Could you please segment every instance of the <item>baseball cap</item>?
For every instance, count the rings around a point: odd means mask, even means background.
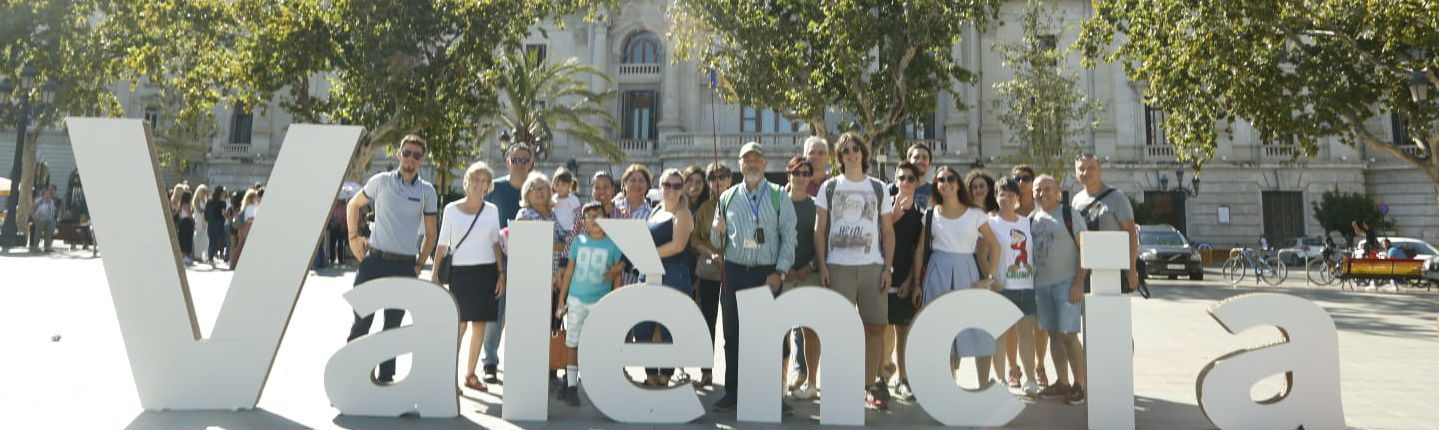
[[[761,145],[757,142],[752,141],[743,145],[740,151],[740,157],[743,157],[751,152],[754,152],[760,155],[764,156]]]

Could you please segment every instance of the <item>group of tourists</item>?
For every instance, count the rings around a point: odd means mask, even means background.
[[[258,183],[249,188],[232,192],[221,186],[215,186],[213,190],[204,184],[191,188],[188,183],[181,182],[167,192],[167,205],[183,264],[189,266],[197,262],[204,262],[214,268],[232,269],[236,266],[253,222],[260,208],[265,188]]]
[[[1088,272],[1079,267],[1078,235],[1091,230],[1125,231],[1131,235],[1131,262],[1136,253],[1133,210],[1123,193],[1102,183],[1100,162],[1090,153],[1076,157],[1074,174],[1084,188],[1069,198],[1056,177],[1021,165],[998,179],[978,168],[964,174],[951,166],[932,166],[930,147],[913,143],[891,178],[873,177],[869,145],[858,134],[844,133],[832,143],[815,136],[805,141],[803,154],[786,160],[787,184],[774,184],[764,176],[771,162],[760,143],[748,142],[739,151],[737,178],[725,161],[664,171],[654,177],[644,165],[630,165],[618,178],[603,170],[590,177],[590,200],[581,203],[574,173],[562,168],[550,176],[534,171],[534,150],[515,143],[504,152],[507,175],[500,176],[482,161],[468,166],[463,177],[465,196],[441,208],[434,186],[418,176],[428,148],[424,138],[406,135],[396,152],[399,168],[374,175],[346,205],[349,248],[360,262],[354,285],[386,276],[417,277],[433,255],[436,266],[430,280],[448,286],[459,306],[462,333],[469,332],[468,362],[460,377],[462,387],[483,392],[499,381],[497,351],[505,317],[507,227],[511,220],[552,221],[554,226],[553,329],[564,329],[568,356],[563,379],[556,378],[558,400],[579,405],[578,341],[590,309],[610,291],[644,280],[596,221],[602,218],[645,220],[666,272],[657,283],[693,296],[715,340],[717,319],[724,321],[725,394],[713,405],[718,412],[737,408],[739,328],[737,292],[762,287],[777,295],[796,288],[819,287],[836,291],[855,305],[865,329],[864,373],[867,403],[885,409],[894,395],[912,399],[904,358],[909,326],[920,309],[947,292],[973,288],[995,291],[1016,305],[1025,317],[997,339],[976,330],[963,331],[954,341],[952,369],[971,359],[981,387],[989,385],[991,374],[1021,395],[1083,403],[1087,376],[1079,333]],[[814,331],[796,327],[786,345],[794,354],[789,396],[801,400],[815,398],[822,350]],[[697,380],[677,369],[646,369],[642,386],[663,387],[689,383],[705,389],[714,383],[711,369],[700,369]],[[669,342],[670,332],[648,322],[632,330],[631,342]],[[373,317],[356,315],[349,340],[369,333]],[[394,360],[382,364],[375,379],[382,384],[394,381]],[[405,310],[384,310],[384,328],[398,327]],[[361,232],[361,210],[369,206],[375,216],[368,235]],[[1138,285],[1133,267],[1121,283]],[[1056,374],[1052,381],[1044,364],[1048,354]],[[660,198],[652,200],[646,194],[658,186]]]

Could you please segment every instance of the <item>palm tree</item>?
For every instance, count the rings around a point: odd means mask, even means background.
[[[544,159],[550,154],[555,133],[565,134],[589,147],[597,154],[614,162],[624,161],[625,154],[615,142],[606,137],[605,127],[617,128],[616,122],[606,107],[609,99],[614,96],[613,81],[599,69],[579,62],[574,58],[558,63],[542,62],[533,54],[528,55],[522,48],[506,52],[497,69],[502,101],[500,112],[480,130],[479,142],[491,141],[503,133],[512,133],[511,142],[524,143],[535,149],[537,158]],[[590,89],[585,76],[596,76],[604,82],[604,88],[597,92]]]

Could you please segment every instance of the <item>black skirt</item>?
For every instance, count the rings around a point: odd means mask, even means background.
[[[498,278],[498,269],[496,263],[466,266],[456,265],[452,267],[450,278],[450,290],[457,302],[461,321],[469,322],[474,321],[494,322],[498,317],[498,301],[495,295]]]

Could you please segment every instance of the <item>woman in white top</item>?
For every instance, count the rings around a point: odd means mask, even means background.
[[[476,162],[467,168],[463,181],[466,197],[445,206],[435,254],[436,263],[450,256],[449,288],[457,302],[461,321],[459,329],[462,336],[469,326],[470,344],[464,387],[484,392],[489,389],[475,374],[487,322],[497,321],[499,309],[498,298],[504,294],[505,282],[503,255],[500,245],[500,221],[498,208],[483,199],[490,190],[494,173],[484,162]],[[432,272],[432,282],[440,284],[440,272]]]
[[[999,255],[998,244],[987,221],[985,213],[970,202],[969,194],[964,191],[960,174],[952,167],[942,166],[937,169],[934,181],[937,190],[932,197],[934,207],[927,211],[913,262],[924,280],[919,295],[902,289],[900,297],[913,297],[927,303],[950,291],[968,288],[984,288],[998,291],[1000,287],[992,275],[999,270],[999,260],[984,259],[977,265],[977,248],[986,249],[981,255]],[[954,341],[953,349],[957,357],[974,357],[979,388],[988,386],[988,374],[996,344],[983,331],[968,329],[961,332]],[[914,288],[913,283],[902,288]]]
[[[192,247],[192,251],[189,256],[193,260],[205,260],[205,253],[209,248],[209,243],[208,224],[203,216],[203,212],[209,200],[209,188],[202,184],[195,189],[191,206],[192,210],[201,213],[200,216],[191,215],[194,220]]]
[[[238,230],[236,243],[230,255],[229,270],[235,270],[242,253],[249,232],[259,208],[260,198],[262,190],[258,189],[250,189],[245,193],[240,210],[242,214],[242,223]]]
[[[1019,337],[1019,358],[1023,365],[1019,369],[1024,372],[1025,382],[1020,388],[1028,395],[1035,395],[1039,389],[1036,379],[1034,342],[1033,335],[1035,323],[1034,267],[1032,257],[1032,232],[1029,218],[1020,216],[1017,211],[1020,204],[1020,183],[1011,177],[1005,177],[997,181],[995,189],[998,206],[996,212],[988,220],[991,230],[995,232],[999,243],[1000,269],[997,277],[1004,287],[1001,293],[1021,310],[1023,317],[1017,324],[1011,327],[997,342],[1007,350],[1011,350]],[[1006,368],[1007,354],[997,354],[993,367],[998,375]],[[1013,376],[1016,372],[1012,366],[1010,382],[1017,382]]]

